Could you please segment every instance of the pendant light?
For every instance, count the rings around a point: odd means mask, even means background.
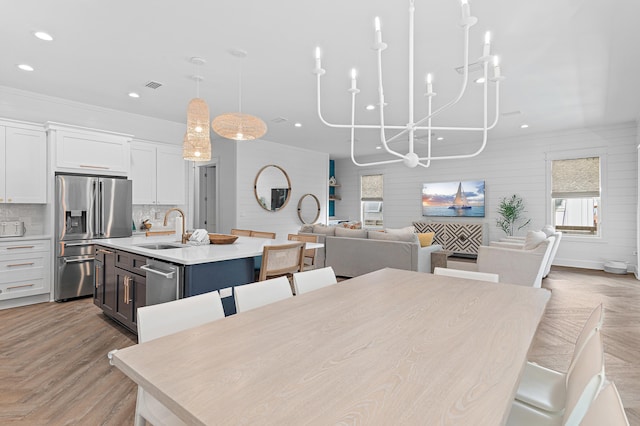
[[[211,125],[212,129],[219,135],[225,138],[239,141],[242,140],[252,140],[261,138],[267,131],[267,127],[263,120],[255,116],[242,113],[242,70],[240,65],[239,80],[239,112],[222,114],[213,119]],[[229,53],[241,59],[246,58],[247,52],[240,49],[233,49]]]
[[[187,130],[183,142],[183,157],[185,160],[198,161],[209,161],[211,158],[211,150],[210,133],[208,125],[209,121],[209,108],[205,101],[199,97],[199,83],[205,79],[197,73],[193,75],[192,79],[196,81],[196,97],[189,102],[187,114]],[[205,63],[204,59],[198,57],[194,57],[189,61],[197,68]]]

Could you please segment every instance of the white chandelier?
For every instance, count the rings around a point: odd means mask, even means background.
[[[351,95],[351,124],[335,124],[327,122],[322,116],[321,107],[321,78],[326,72],[321,66],[320,47],[315,48],[315,68],[312,72],[317,75],[317,109],[320,120],[329,127],[350,129],[351,159],[356,166],[374,166],[402,162],[409,167],[429,167],[432,160],[442,160],[471,158],[480,154],[485,148],[487,141],[487,133],[497,125],[499,114],[499,84],[504,78],[500,73],[498,57],[490,54],[490,35],[487,31],[484,39],[483,56],[478,59],[484,70],[483,127],[440,127],[432,126],[432,118],[458,103],[466,91],[469,71],[469,29],[477,23],[477,18],[470,15],[470,8],[467,0],[461,0],[461,10],[462,18],[460,24],[464,31],[463,64],[463,80],[458,95],[444,105],[434,111],[432,107],[432,98],[437,95],[433,90],[433,81],[431,73],[426,75],[426,94],[428,105],[428,115],[414,122],[414,0],[410,0],[409,13],[409,117],[406,125],[386,125],[384,112],[385,102],[382,81],[382,52],[387,46],[382,40],[380,21],[378,17],[375,18],[375,35],[373,48],[377,53],[379,116],[380,124],[355,124],[355,96],[361,91],[357,89],[356,70],[351,69],[351,88],[347,90]],[[480,148],[473,153],[467,154],[440,156],[432,156],[432,131],[460,131],[481,132],[483,141]],[[376,129],[380,131],[380,140],[385,151],[397,158],[389,160],[364,163],[355,160],[355,129]],[[427,131],[427,155],[420,157],[414,150],[415,131]],[[488,126],[487,105],[489,80],[495,84],[495,120]],[[388,144],[408,134],[409,152],[405,154],[394,151]],[[386,138],[386,130],[398,131],[392,137]],[[493,61],[493,77],[489,77],[489,62]]]

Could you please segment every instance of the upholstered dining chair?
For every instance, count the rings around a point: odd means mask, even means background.
[[[257,238],[274,239],[276,238],[276,232],[258,231],[251,230],[250,232],[250,236],[253,237]]]
[[[492,282],[499,283],[499,276],[498,274],[464,270],[452,269],[444,268],[440,267],[436,267],[434,270],[434,275],[438,275],[476,280]]]
[[[236,309],[238,313],[244,312],[272,303],[288,298],[293,296],[289,282],[285,276],[272,279],[243,285],[234,287],[234,294]]]
[[[244,236],[251,236],[251,230],[235,229],[236,228],[230,230],[231,235]]]
[[[304,258],[305,256],[305,270],[310,270],[315,268],[316,249],[305,249]],[[308,235],[292,234],[288,234],[288,240],[293,241],[301,241],[307,243],[318,243],[318,235]]]
[[[258,281],[262,281],[271,277],[275,277],[285,275],[290,276],[296,272],[300,272],[304,270],[304,257],[305,243],[301,242],[293,242],[293,243],[277,245],[265,245],[263,249],[262,260]]]
[[[323,268],[300,272],[293,274],[293,283],[296,296],[302,294],[315,290],[332,285],[337,284],[337,279],[332,266]]]
[[[604,306],[600,303],[591,312],[576,340],[572,357],[567,372],[564,373],[549,369],[534,363],[527,362],[516,394],[516,399],[539,409],[551,412],[560,412],[564,409],[565,405],[567,381],[588,341],[602,327],[604,320]]]
[[[600,391],[586,413],[580,424],[582,426],[600,426],[604,425],[611,426],[629,426],[629,422],[625,413],[623,405],[620,396],[614,383],[609,381]]]
[[[165,303],[142,307],[137,309],[137,318],[138,340],[140,344],[171,334],[209,322],[224,318],[224,311],[218,291],[211,292]],[[140,387],[138,389],[135,417],[135,426],[143,425],[147,422],[157,425],[183,425],[184,423],[162,404]]]
[[[513,401],[511,411],[506,424],[510,426],[544,426],[548,425],[579,426],[581,422],[605,382],[604,367],[604,354],[601,335],[598,329],[593,336],[589,338],[582,351],[578,357],[574,368],[567,376],[566,398],[563,410],[555,413],[541,410],[518,400]]]

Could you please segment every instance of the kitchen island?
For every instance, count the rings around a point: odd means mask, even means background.
[[[96,275],[94,301],[106,314],[135,332],[136,324],[136,311],[138,307],[195,295],[216,290],[220,290],[226,316],[236,313],[231,287],[250,283],[255,281],[254,257],[262,255],[264,246],[290,243],[290,241],[247,237],[239,237],[234,243],[221,245],[211,244],[196,246],[181,244],[175,235],[154,237],[135,236],[126,238],[102,239],[96,242]],[[308,244],[307,248],[320,248],[322,244]]]

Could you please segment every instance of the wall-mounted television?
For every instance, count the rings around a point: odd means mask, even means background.
[[[438,183],[427,183],[423,184],[422,193],[422,216],[450,217],[485,217],[485,180],[477,180],[475,181],[461,181]]]

